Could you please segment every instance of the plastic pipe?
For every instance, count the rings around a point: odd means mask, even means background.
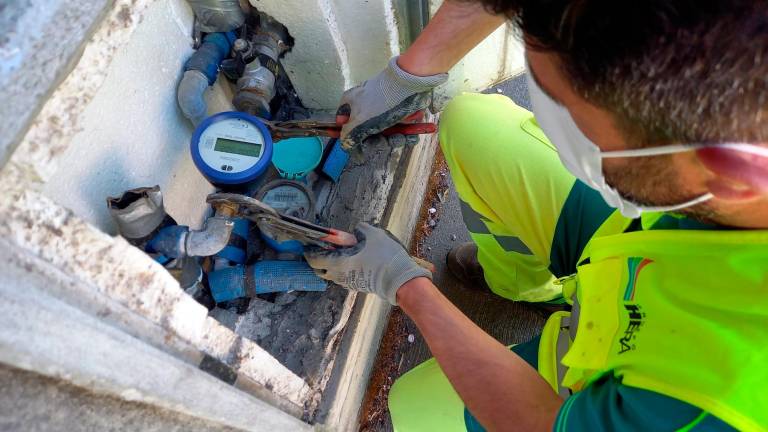
[[[240,6],[239,0],[187,0],[192,8],[199,24],[201,32],[225,32],[233,30],[241,26],[245,20],[245,15]]]
[[[315,271],[305,261],[284,261],[262,260],[248,266],[240,265],[215,271],[208,274],[208,280],[213,298],[217,303],[243,297],[252,297],[256,295],[277,292],[302,291],[324,291],[327,287],[327,282],[316,275]]]
[[[184,115],[196,126],[207,116],[207,104],[204,97],[205,90],[216,81],[219,66],[224,58],[228,56],[234,37],[233,33],[211,33],[204,38],[203,43],[185,64],[185,71],[177,91],[177,100]]]

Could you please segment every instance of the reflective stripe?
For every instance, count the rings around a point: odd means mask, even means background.
[[[562,398],[567,398],[572,394],[569,388],[562,385],[562,379],[567,371],[567,367],[561,361],[568,351],[570,347],[571,343],[570,328],[575,327],[571,325],[572,322],[570,317],[565,316],[561,319],[560,328],[557,338],[556,352],[557,366],[557,371],[558,393]]]
[[[533,255],[533,252],[524,244],[520,238],[513,236],[498,236],[494,235],[494,237],[498,243],[505,251],[510,252],[514,252],[519,253],[525,255]]]
[[[569,331],[571,340],[575,340],[577,328],[579,323],[580,313],[580,305],[577,298],[575,294],[572,298],[572,306],[571,311]]]
[[[490,234],[490,231],[484,222],[485,218],[479,213],[472,209],[470,205],[462,200],[460,200],[460,205],[462,217],[467,228],[471,233],[478,234]]]
[[[474,234],[492,234],[485,222],[487,219],[477,212],[466,202],[460,200],[460,206],[463,220],[468,230]],[[496,242],[500,245],[502,249],[508,252],[514,252],[526,255],[533,255],[533,253],[521,239],[515,236],[505,236],[493,235]]]

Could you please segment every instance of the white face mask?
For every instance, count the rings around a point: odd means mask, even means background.
[[[568,111],[545,94],[535,81],[526,64],[529,90],[534,113],[537,121],[545,134],[557,149],[561,161],[572,174],[587,185],[600,192],[606,203],[620,211],[627,218],[638,218],[642,212],[655,212],[674,211],[693,206],[711,199],[713,196],[710,192],[680,204],[664,206],[643,206],[626,199],[615,189],[606,183],[602,169],[602,159],[614,157],[635,157],[677,153],[693,150],[689,145],[674,145],[621,151],[603,152],[581,132]],[[755,147],[748,144],[717,144],[718,147],[730,147],[743,150],[742,146]]]

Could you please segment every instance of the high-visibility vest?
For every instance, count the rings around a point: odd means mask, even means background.
[[[697,406],[740,430],[768,431],[768,275],[768,230],[657,230],[624,232],[630,222],[616,213],[604,223],[586,247],[574,277],[563,280],[565,293],[576,291],[579,324],[560,366],[557,361],[558,337],[568,337],[563,320],[576,319],[565,313],[554,314],[546,324],[539,353],[540,371],[555,389],[565,387],[578,391],[609,372],[626,385],[653,391]],[[565,365],[564,374],[554,369]]]

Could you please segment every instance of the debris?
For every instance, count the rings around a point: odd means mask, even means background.
[[[450,241],[455,241],[457,240],[457,236],[455,234],[451,234],[450,239],[452,240]]]
[[[371,375],[366,394],[360,412],[365,414],[361,416],[360,426],[357,430],[370,432],[388,430],[387,426],[391,424],[388,408],[388,394],[387,387],[391,387],[402,366],[404,357],[403,353],[408,345],[406,343],[408,333],[405,315],[399,308],[395,308],[392,312],[390,320],[385,331]]]
[[[414,334],[409,334],[407,338],[407,339],[409,343],[413,343],[415,341],[415,337]]]
[[[425,240],[436,226],[439,212],[447,194],[449,181],[448,175],[448,168],[444,157],[439,147],[432,168],[425,195],[420,212],[419,221],[418,225],[420,228],[416,230],[411,246],[412,254],[417,257],[421,256],[426,249]]]
[[[226,309],[216,307],[210,311],[209,315],[218,321],[225,326],[234,331],[236,329],[240,316],[233,312]]]

